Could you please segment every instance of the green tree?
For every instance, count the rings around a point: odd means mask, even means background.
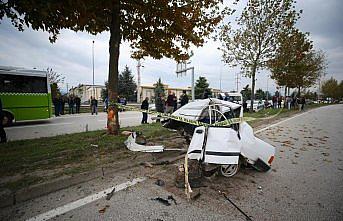
[[[46,31],[51,34],[49,38],[51,42],[55,42],[61,29],[69,29],[75,31],[85,31],[94,35],[106,31],[110,31],[109,48],[108,96],[111,103],[116,101],[118,94],[118,67],[120,46],[123,41],[129,41],[132,48],[132,57],[137,58],[148,56],[159,59],[164,56],[178,60],[187,60],[190,46],[202,46],[206,37],[212,32],[223,17],[221,7],[222,0],[191,1],[187,0],[173,1],[175,0],[155,1],[123,0],[105,1],[90,0],[78,1],[63,0],[57,1],[28,0],[10,0],[0,2],[0,20],[6,16],[19,31],[23,31],[25,26],[33,29]],[[117,107],[111,105],[107,122],[108,134],[119,134],[119,120]]]
[[[155,88],[154,87],[155,101],[156,104],[156,100],[159,94],[163,94],[164,96],[165,92],[165,89],[163,84],[161,80],[161,78],[159,78],[157,82],[154,84]]]
[[[119,92],[119,96],[124,97],[128,100],[132,101],[133,100],[134,100],[135,95],[135,91],[137,88],[137,86],[134,80],[134,75],[133,77],[131,70],[126,65],[124,69],[119,76],[118,83]],[[105,84],[105,89],[102,89],[101,94],[102,99],[105,100],[105,99],[108,95],[108,81],[106,81]]]
[[[51,95],[53,101],[56,97],[61,96],[61,93],[57,83],[51,83],[50,85],[51,91]]]
[[[246,101],[250,99],[251,99],[251,88],[249,88],[249,85],[247,85],[241,90],[240,94],[241,92],[244,101]]]
[[[101,90],[101,97],[104,102],[106,98],[107,98],[108,94],[108,81],[105,81],[105,88]]]
[[[306,99],[317,100],[317,93],[315,92],[313,92],[309,90],[307,90],[304,94],[304,96]]]
[[[52,99],[54,99],[58,96],[61,96],[60,86],[63,82],[64,84],[65,77],[62,75],[58,73],[51,68],[47,68],[47,74],[51,90]]]
[[[128,67],[126,65],[124,69],[119,76],[119,84],[118,86],[119,90],[119,94],[121,97],[125,97],[128,100],[132,101],[134,99],[135,93],[136,88],[137,90],[137,85],[135,81],[131,71]]]
[[[342,80],[339,85],[338,87],[339,93],[339,97],[342,101],[343,97],[343,80]]]
[[[302,90],[300,89],[309,87],[315,84],[320,76],[324,74],[326,69],[326,58],[324,53],[320,51],[314,51],[312,48],[312,42],[308,38],[308,34],[300,32],[299,30],[295,29],[281,34],[278,39],[279,45],[274,59],[270,60],[268,65],[272,73],[271,78],[275,80],[281,86],[285,86],[285,93],[288,88],[298,88],[298,94]]]
[[[202,99],[207,92],[208,97],[209,96],[212,94],[210,89],[209,88],[209,83],[208,83],[206,78],[200,76],[198,80],[196,82],[194,90],[195,92],[195,98],[198,99]]]
[[[289,30],[285,30],[285,32],[280,34],[277,39],[279,44],[276,53],[275,57],[269,61],[268,66],[272,73],[271,76],[272,79],[276,80],[277,84],[281,86],[285,86],[285,90],[288,88],[293,88],[297,87],[296,77],[294,79],[294,75],[298,74],[299,69],[305,57],[310,51],[313,46],[311,41],[308,40],[308,33],[303,33],[296,29],[291,29]]]
[[[341,81],[340,86],[337,81],[337,80],[332,77],[328,80],[324,81],[321,87],[321,90],[324,96],[324,97],[329,98],[339,99],[341,95],[339,94],[341,93],[339,88],[342,83]]]
[[[259,100],[265,99],[265,93],[261,88],[257,90],[256,89],[255,98]]]
[[[293,0],[275,0],[271,1],[261,0],[248,0],[240,16],[236,19],[238,28],[233,30],[234,26],[229,23],[222,26],[219,37],[222,43],[223,60],[231,66],[241,65],[240,66],[244,74],[252,79],[251,108],[251,112],[253,109],[253,105],[255,86],[255,80],[257,71],[266,67],[269,60],[273,58],[277,47],[277,39],[279,34],[282,33],[284,28],[288,28],[293,26],[300,15],[295,10],[293,4]]]

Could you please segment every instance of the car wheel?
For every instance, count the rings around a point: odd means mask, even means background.
[[[231,177],[235,175],[238,171],[240,166],[239,163],[238,164],[234,164],[224,165],[220,166],[219,170],[220,174],[226,177]]]

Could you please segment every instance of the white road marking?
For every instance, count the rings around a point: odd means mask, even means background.
[[[18,129],[25,128],[37,127],[48,126],[52,126],[65,125],[69,125],[74,123],[54,123],[50,124],[52,123],[48,123],[46,124],[39,124],[33,125],[19,126],[7,127],[6,130]]]
[[[113,188],[115,188],[114,192],[117,192],[123,190],[136,184],[144,181],[147,178],[137,178],[130,181],[128,181],[124,183],[117,185],[101,191],[92,195],[90,195],[86,197],[59,207],[38,215],[27,220],[28,221],[41,221],[48,220],[59,215],[63,214],[95,201],[100,199],[106,196],[107,194],[112,192]]]
[[[305,114],[307,114],[315,110],[320,109],[318,108],[308,111],[305,112],[294,116],[281,121],[274,124],[273,124],[261,129],[254,132],[256,134],[264,131],[271,128],[281,124],[288,121],[301,116]]]

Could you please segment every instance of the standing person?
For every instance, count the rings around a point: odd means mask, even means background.
[[[81,99],[77,96],[76,96],[74,100],[75,101],[76,109],[76,113],[79,114],[80,112]]]
[[[287,103],[287,107],[289,111],[291,108],[292,103],[292,99],[289,95],[286,99]]]
[[[63,115],[65,114],[64,110],[65,112],[65,104],[67,100],[66,96],[64,94],[62,97],[61,95],[61,99],[60,106],[61,104],[60,110],[61,110],[60,114]]]
[[[282,97],[278,97],[278,108],[281,109],[281,108],[282,104],[281,106],[282,102]]]
[[[174,98],[170,90],[168,93],[168,95],[166,103],[166,113],[172,114],[173,113],[174,105]]]
[[[108,97],[106,97],[104,101],[104,112],[107,112],[108,108],[108,102],[109,104],[108,99]]]
[[[91,114],[93,114],[91,115],[96,114],[97,116],[98,112],[97,108],[98,102],[95,98],[96,97],[91,97],[91,103],[90,101],[91,105]]]
[[[304,111],[305,103],[306,105],[306,100],[304,96],[302,96],[301,99],[301,110]]]
[[[59,95],[56,95],[55,99],[54,97],[53,100],[54,108],[55,116],[58,117],[60,112],[60,104]]]
[[[204,93],[203,94],[203,99],[205,99],[209,98],[209,93],[208,89],[205,89]]]
[[[297,100],[298,108],[300,112],[302,110],[302,106],[301,101],[302,103],[301,97],[298,97]]]
[[[149,106],[149,102],[148,104],[149,99],[147,96],[144,101],[143,99],[143,101],[141,105],[141,109],[144,110],[148,110]],[[142,111],[143,116],[142,119],[141,124],[147,124],[148,114],[149,113],[143,112]]]
[[[188,103],[189,101],[187,93],[186,95],[186,90],[183,90],[183,93],[181,97],[181,102],[180,100],[181,107]]]
[[[174,92],[172,93],[173,97],[173,111],[174,113],[177,109],[177,98]]]
[[[68,99],[69,113],[70,114],[74,114],[74,98],[71,94]]]
[[[161,93],[159,93],[155,101],[155,105],[156,109],[157,112],[162,113],[164,112],[164,106],[165,102],[163,96],[163,94]],[[156,122],[160,122],[160,118],[159,120],[160,115],[156,116],[158,117],[156,121]]]
[[[4,116],[2,108],[2,102],[0,97],[0,143],[4,143],[7,142],[7,138],[5,130],[4,131],[3,120]]]
[[[277,100],[276,96],[273,96],[272,99],[272,103],[273,109],[276,109],[277,105]]]
[[[296,106],[295,108],[296,104],[295,105],[296,101],[296,97],[294,96],[292,97],[291,98],[291,107],[292,109],[296,109]]]

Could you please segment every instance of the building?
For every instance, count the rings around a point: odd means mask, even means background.
[[[140,101],[137,102],[140,103],[144,98],[148,97],[150,101],[154,101],[155,97],[154,89],[155,89],[156,84],[152,85],[142,85],[140,89],[141,93],[140,97]],[[175,94],[178,100],[179,100],[184,90],[185,90],[187,94],[191,97],[191,87],[183,88],[169,87],[169,85],[163,83],[165,91],[165,96],[169,95],[168,94],[168,91],[170,91]],[[212,97],[218,97],[218,96],[221,91],[218,89],[212,89],[211,87]]]
[[[91,96],[93,96],[100,102],[102,102],[101,91],[106,88],[105,87],[104,85],[94,85],[94,88],[93,85],[92,85],[81,84],[76,87],[72,87],[69,91],[69,93],[70,95],[79,96],[77,97],[81,98],[81,103],[86,103],[90,101]]]

